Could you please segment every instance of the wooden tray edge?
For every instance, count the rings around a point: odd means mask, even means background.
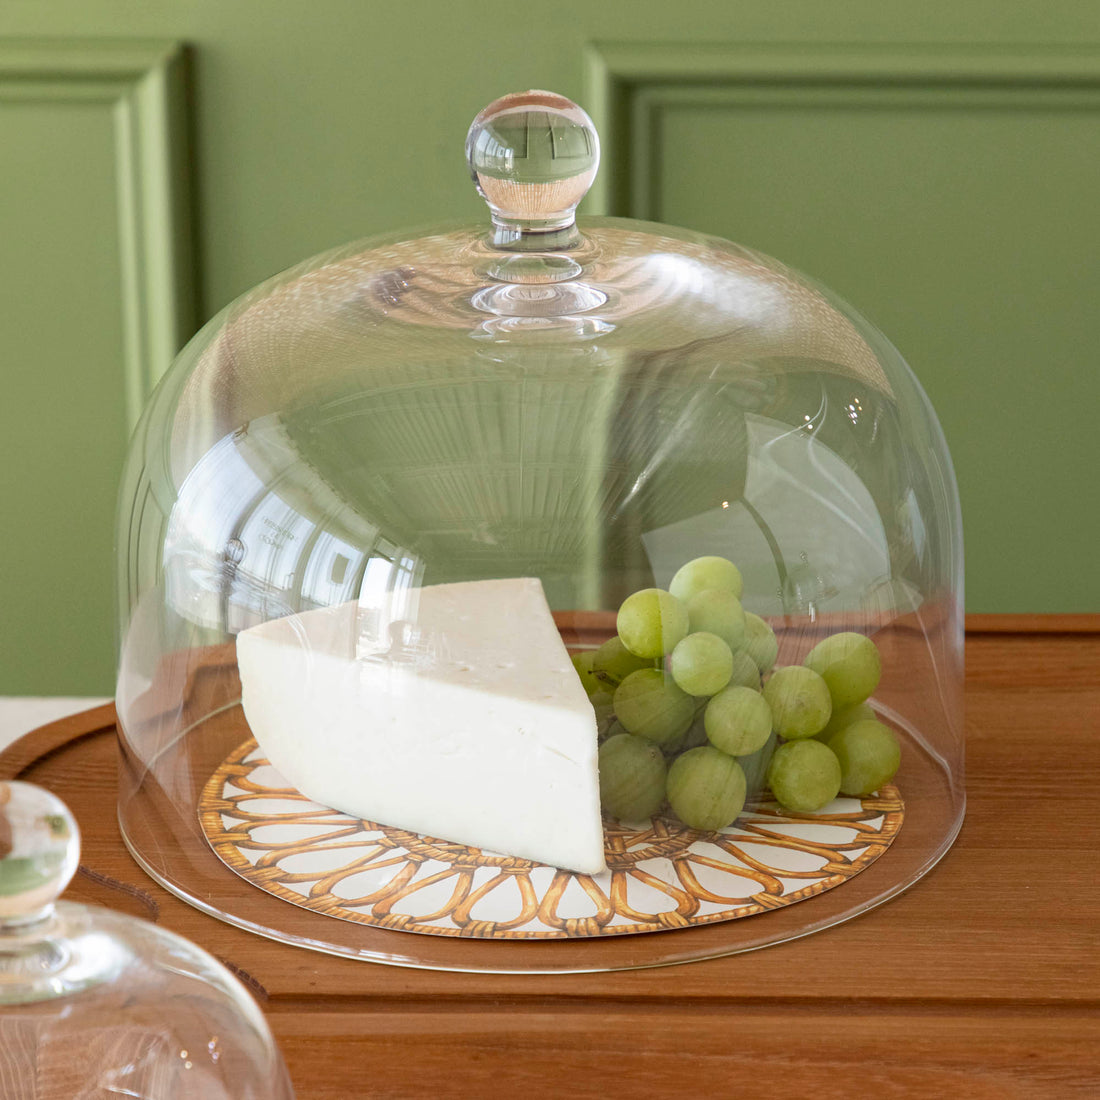
[[[117,716],[114,703],[107,703],[57,720],[29,731],[0,752],[0,780],[19,780],[20,776],[34,764],[46,758],[52,753],[81,738],[116,728]]]
[[[1100,633],[1100,613],[993,613],[983,614],[973,613],[965,615],[965,629],[967,634],[995,633],[1045,634],[1066,633],[1079,634]]]

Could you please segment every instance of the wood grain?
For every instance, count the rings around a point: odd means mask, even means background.
[[[275,1032],[292,1068],[300,1057],[308,1057],[312,1068],[308,1096],[367,1095],[382,1098],[459,1097],[516,1095],[604,1100],[608,1097],[715,1097],[754,1096],[848,1100],[854,1097],[987,1098],[1095,1095],[1095,1065],[1081,1055],[1081,1047],[1095,1040],[1095,1023],[1082,1017],[1034,1010],[1015,1010],[960,1017],[958,1013],[917,1006],[886,1012],[876,1006],[747,1006],[689,1012],[673,1002],[657,1009],[532,1011],[501,1005],[487,1011],[400,1011],[381,1014],[317,1012],[290,1020],[276,1015]],[[347,1093],[349,1063],[362,1067],[364,1093]]]
[[[350,1097],[494,1096],[509,1093],[569,1097],[734,1095],[760,1088],[772,1097],[896,1096],[1055,1097],[1100,1095],[1100,819],[1094,790],[1100,767],[1100,633],[1031,619],[1032,630],[984,628],[967,636],[967,816],[960,838],[945,860],[911,890],[855,920],[798,941],[739,956],[675,967],[604,974],[535,976],[443,973],[366,964],[287,947],[236,930],[185,905],[143,875],[121,845],[114,819],[116,756],[110,707],[37,730],[0,755],[0,777],[40,781],[67,800],[85,829],[84,864],[97,877],[78,876],[68,896],[152,915],[227,961],[252,987],[269,1015],[302,1100],[346,1100]]]

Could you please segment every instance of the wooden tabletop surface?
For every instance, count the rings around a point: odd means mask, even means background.
[[[1100,616],[985,616],[967,621],[967,819],[952,851],[907,893],[847,923],[791,943],[717,960],[630,972],[525,976],[418,971],[337,958],[272,942],[230,927],[182,903],[146,877],[123,848],[115,822],[114,712],[108,705],[35,730],[0,754],[0,778],[40,782],[68,801],[84,831],[84,864],[67,897],[103,904],[160,922],[205,947],[239,973],[264,1007],[288,1064],[300,1100],[347,1100],[358,1097],[808,1097],[1100,1097]]]

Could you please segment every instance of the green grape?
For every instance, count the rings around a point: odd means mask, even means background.
[[[739,757],[756,752],[766,743],[772,731],[772,715],[769,705],[762,695],[748,687],[734,686],[725,689],[711,699],[705,710],[704,723],[708,739],[718,749],[732,756]]]
[[[840,730],[829,739],[827,745],[835,754],[840,764],[841,772],[840,791],[848,796],[862,796],[871,794],[893,778],[899,767],[901,754],[898,740],[891,729],[876,720],[859,720]]]
[[[760,617],[750,612],[745,612],[745,638],[744,647],[763,675],[773,668],[778,655],[778,641],[772,628]]]
[[[700,632],[687,635],[673,650],[670,661],[671,675],[678,686],[692,696],[711,696],[722,690],[728,683],[732,672],[733,656],[729,646],[723,639],[711,633]]]
[[[571,661],[587,694],[591,697],[594,693],[606,690],[606,684],[594,671],[593,663],[596,651],[588,650],[572,654]]]
[[[613,695],[604,684],[604,690],[593,693],[589,698],[594,708],[598,730],[602,730],[611,724],[614,718]]]
[[[664,802],[667,770],[662,752],[656,744],[624,732],[615,734],[602,744],[598,754],[600,799],[604,812],[616,818],[630,822],[642,822],[653,816]]]
[[[778,744],[778,735],[771,731],[765,744],[754,753],[737,758],[746,778],[746,786],[747,796],[755,796],[767,786],[767,773],[770,762]]]
[[[617,618],[618,635],[627,649],[637,657],[656,658],[668,654],[688,632],[688,611],[681,601],[664,590],[651,588],[641,590],[628,597],[620,607]]]
[[[771,708],[774,728],[778,734],[789,740],[811,737],[825,727],[831,715],[831,698],[825,682],[816,672],[802,666],[789,666],[776,670],[764,686],[763,695]]]
[[[827,684],[835,708],[847,707],[866,700],[877,687],[881,674],[881,659],[875,644],[867,636],[845,631],[826,638],[812,649],[804,661],[805,666],[820,674]]]
[[[694,559],[682,566],[673,577],[669,589],[672,594],[685,601],[695,594],[705,589],[722,589],[731,592],[739,599],[743,590],[743,581],[739,570],[732,562],[724,558],[715,556],[705,556]]]
[[[761,691],[761,676],[757,665],[745,650],[739,650],[733,654],[733,662],[730,681],[728,686],[746,686],[757,692]]]
[[[636,656],[627,649],[620,638],[616,635],[601,645],[594,653],[592,668],[595,673],[616,684],[620,682],[632,672],[645,668],[655,668],[655,659]]]
[[[670,676],[657,669],[643,669],[630,674],[614,692],[614,708],[617,719],[629,732],[668,749],[676,749],[695,717],[695,701],[678,687]]]
[[[814,739],[805,739],[781,744],[773,754],[767,773],[768,784],[777,801],[785,808],[798,813],[815,812],[831,802],[840,791],[841,766],[834,752],[821,742]]]
[[[709,745],[688,750],[676,758],[669,769],[666,788],[669,804],[678,818],[693,829],[720,830],[733,823],[743,808],[746,794],[745,776],[738,762],[728,755]]]
[[[693,632],[707,632],[722,638],[733,651],[743,646],[745,639],[745,613],[738,598],[731,592],[719,589],[704,589],[692,595],[686,604],[689,616],[689,629]]]
[[[857,721],[877,719],[875,713],[867,701],[850,707],[839,709],[834,709],[828,722],[824,728],[814,736],[819,740],[826,741],[834,734]]]

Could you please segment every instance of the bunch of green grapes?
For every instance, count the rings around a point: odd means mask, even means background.
[[[828,637],[812,649],[801,666],[775,667],[779,644],[769,624],[741,607],[742,577],[734,562],[710,555],[689,561],[676,572],[667,590],[648,587],[627,597],[617,612],[617,635],[595,650],[577,654],[572,660],[597,713],[601,739],[599,754],[601,800],[607,813],[629,822],[648,820],[666,803],[680,820],[692,828],[716,830],[734,823],[747,799],[768,787],[782,807],[798,813],[818,811],[839,795],[868,795],[893,778],[901,758],[894,732],[878,721],[868,701],[881,676],[881,661],[874,643],[863,635],[845,632]]]

